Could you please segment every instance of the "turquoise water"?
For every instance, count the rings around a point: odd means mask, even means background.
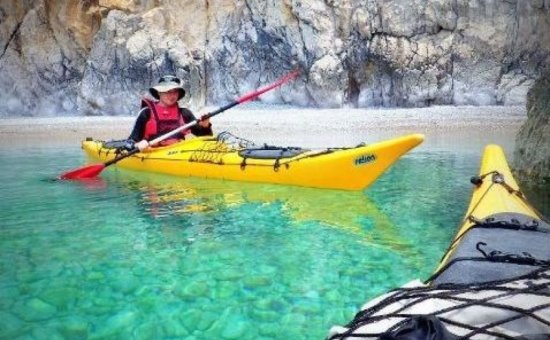
[[[348,192],[245,183],[175,178],[109,169],[98,180],[75,182],[53,180],[58,174],[82,164],[83,156],[78,148],[70,146],[35,149],[21,149],[16,154],[0,150],[0,194],[2,198],[0,213],[0,338],[19,339],[135,338],[246,339],[323,339],[332,325],[348,323],[366,300],[415,278],[425,279],[430,275],[454,234],[467,206],[470,193],[469,177],[478,172],[480,150],[476,152],[415,150],[397,163],[371,187],[363,192]]]

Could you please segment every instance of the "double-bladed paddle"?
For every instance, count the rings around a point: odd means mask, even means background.
[[[197,124],[201,120],[207,119],[217,115],[235,106],[251,100],[270,90],[279,86],[297,77],[299,74],[299,70],[295,70],[269,85],[244,95],[232,102],[212,112],[206,114],[201,117],[173,130],[150,141],[148,145],[153,146],[171,137],[180,132],[190,128]],[[135,147],[126,153],[121,154],[109,161],[103,163],[88,165],[65,172],[58,177],[61,179],[69,179],[67,180],[94,178],[98,175],[108,166],[114,164],[123,159],[140,152],[138,148]]]

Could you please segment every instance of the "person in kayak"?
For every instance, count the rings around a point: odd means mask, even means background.
[[[179,106],[178,101],[184,97],[186,93],[182,85],[182,80],[176,76],[165,75],[159,79],[158,83],[149,89],[150,94],[157,100],[142,99],[141,108],[129,138],[140,151],[149,147],[149,141],[155,138],[171,131],[196,119],[192,112],[188,109]],[[185,138],[187,134],[191,133],[196,136],[205,136],[213,134],[209,119],[200,119],[199,122],[188,130],[183,131],[166,140],[162,141],[159,145],[168,145]]]

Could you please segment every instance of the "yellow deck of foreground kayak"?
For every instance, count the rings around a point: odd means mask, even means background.
[[[516,213],[525,215],[539,220],[543,219],[519,192],[520,189],[512,174],[501,146],[491,144],[486,146],[482,157],[479,175],[483,180],[481,184],[474,189],[471,200],[462,225],[455,237],[455,240],[459,240],[466,232],[476,224],[471,218],[478,220],[482,220],[498,213]],[[455,243],[440,264],[438,270],[444,266],[453,253],[453,249],[457,247],[459,243]],[[498,172],[501,175],[504,185],[493,182],[493,175]]]
[[[164,147],[152,148],[119,161],[116,166],[122,168],[180,176],[190,176],[252,182],[274,183],[309,187],[352,190],[362,190],[372,183],[404,154],[422,142],[425,137],[420,134],[412,134],[385,141],[355,147],[330,150],[312,150],[291,158],[271,159],[257,159],[240,157],[239,151],[219,141],[214,137],[202,137],[183,141]],[[114,149],[104,149],[102,141],[82,141],[82,148],[91,160],[105,162],[115,157]]]
[[[550,252],[548,246],[550,242],[550,224],[529,204],[512,175],[502,149],[496,145],[487,145],[481,161],[480,174],[472,180],[475,186],[464,222],[435,273],[426,281],[413,280],[365,304],[352,320],[344,326],[332,326],[327,338],[331,340],[366,338],[409,338],[412,333],[415,339],[459,339],[548,339],[550,323],[550,297],[548,293],[550,285]]]

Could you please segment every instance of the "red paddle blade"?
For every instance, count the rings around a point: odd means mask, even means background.
[[[81,167],[64,173],[59,176],[60,179],[68,180],[81,179],[86,179],[95,177],[105,168],[105,164],[95,164]]]
[[[297,77],[300,73],[298,69],[296,69],[285,76],[279,79],[275,82],[272,84],[251,92],[240,97],[237,101],[239,104],[250,100],[259,96],[264,93],[289,81]]]

